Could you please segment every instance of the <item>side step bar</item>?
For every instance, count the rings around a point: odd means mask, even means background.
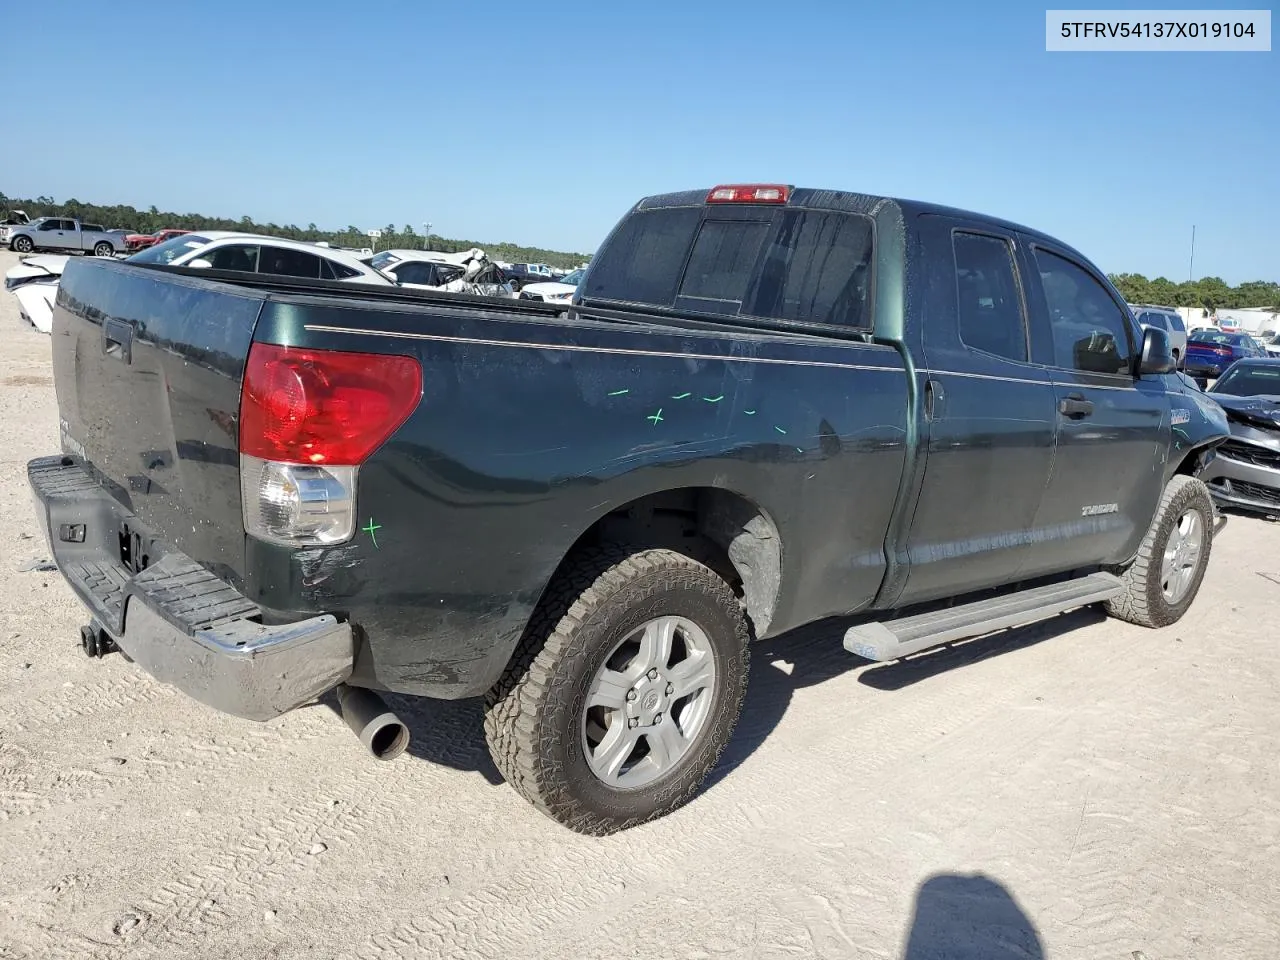
[[[1096,573],[1084,577],[1003,596],[885,622],[874,622],[853,627],[846,632],[843,645],[849,652],[873,661],[895,660],[938,645],[1048,618],[1067,610],[1114,598],[1125,590],[1118,577],[1105,573]]]

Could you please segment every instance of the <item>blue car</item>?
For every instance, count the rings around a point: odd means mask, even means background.
[[[1267,352],[1247,334],[1216,331],[1202,331],[1189,336],[1184,365],[1186,372],[1199,381],[1219,378],[1226,369],[1238,360],[1265,357]]]

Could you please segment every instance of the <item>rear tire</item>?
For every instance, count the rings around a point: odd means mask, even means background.
[[[1213,533],[1214,508],[1208,489],[1201,480],[1178,474],[1167,486],[1149,530],[1140,547],[1137,557],[1122,575],[1127,592],[1105,604],[1110,616],[1146,627],[1159,628],[1173,624],[1183,616],[1197,595],[1210,558]]]
[[[605,835],[668,814],[691,799],[715,765],[737,722],[747,683],[749,631],[741,605],[729,585],[707,566],[671,550],[608,547],[585,550],[559,573],[543,599],[505,673],[486,698],[485,735],[495,764],[510,784],[541,811],[572,830],[591,835]],[[645,650],[665,649],[666,653],[651,657]]]
[[[10,245],[13,250],[18,253],[30,253],[33,249],[33,244],[29,237],[24,236],[20,236],[13,239]]]

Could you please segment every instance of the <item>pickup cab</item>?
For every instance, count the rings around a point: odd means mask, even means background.
[[[42,217],[25,225],[11,228],[8,237],[10,248],[17,253],[27,253],[39,250],[90,253],[99,257],[109,257],[126,252],[125,233],[118,231],[106,231],[100,225],[83,223],[76,218]]]
[[[330,695],[370,752],[386,759],[404,750],[408,734],[380,693],[485,700],[485,732],[497,769],[537,808],[578,832],[604,834],[669,813],[696,793],[732,734],[744,701],[751,641],[837,617],[850,655],[881,662],[1093,603],[1146,628],[1174,624],[1193,603],[1210,557],[1215,511],[1200,475],[1229,431],[1222,411],[1176,374],[1166,332],[1139,328],[1121,296],[1086,257],[1041,232],[978,214],[918,202],[784,185],[729,186],[644,198],[604,241],[568,307],[524,301],[101,260],[69,262],[57,295],[52,343],[62,450],[27,467],[55,563],[92,614],[79,639],[91,655],[122,651],[142,669],[212,707],[262,721]]]

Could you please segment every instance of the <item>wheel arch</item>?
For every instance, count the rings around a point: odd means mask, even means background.
[[[754,498],[734,490],[709,486],[688,486],[650,492],[609,507],[578,535],[562,558],[543,590],[543,595],[583,548],[602,543],[621,543],[642,548],[663,547],[680,552],[709,566],[728,582],[742,602],[755,637],[765,636],[774,617],[782,587],[782,538],[772,514]]]

